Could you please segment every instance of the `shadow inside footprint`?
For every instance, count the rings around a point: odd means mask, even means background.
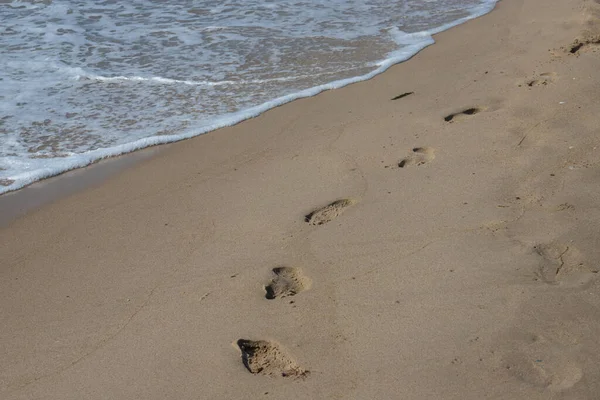
[[[414,92],[408,92],[401,94],[394,97],[390,100],[398,100],[408,96],[414,94]]]
[[[426,164],[432,161],[435,157],[435,149],[427,147],[417,147],[412,149],[412,154],[409,156],[401,160],[398,164],[398,168],[403,168],[414,165],[419,166]]]
[[[600,35],[596,35],[581,39],[577,39],[569,46],[568,50],[570,54],[577,54],[583,49],[589,46],[594,45],[600,45]]]
[[[300,269],[292,267],[278,267],[271,270],[275,276],[265,288],[266,293],[265,297],[270,300],[278,298],[282,298],[295,295],[305,290],[309,289],[312,283],[310,279],[302,274]]]
[[[469,116],[475,115],[476,114],[482,111],[480,108],[474,107],[473,108],[469,108],[460,112],[454,113],[447,116],[443,119],[447,122],[451,122],[457,119],[457,117],[464,116],[464,115]]]
[[[270,376],[274,376],[298,378],[306,377],[310,372],[300,367],[287,352],[278,344],[274,342],[262,340],[256,340],[238,339],[237,345],[241,351],[242,361],[247,370],[253,374],[258,374]]]
[[[536,86],[548,85],[548,81],[544,80],[543,80],[534,79],[527,82],[527,86],[531,87]]]
[[[331,221],[337,217],[345,211],[349,207],[356,203],[356,200],[346,199],[341,199],[343,200],[338,200],[324,207],[318,209],[305,216],[305,222],[311,225],[321,225]]]
[[[539,74],[538,78],[531,79],[526,82],[527,86],[529,87],[542,86],[546,86],[549,84],[553,83],[555,78],[556,74],[552,72],[545,72],[547,73],[543,73]]]

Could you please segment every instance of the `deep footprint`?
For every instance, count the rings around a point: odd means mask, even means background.
[[[469,108],[459,112],[451,114],[445,117],[444,120],[447,122],[452,122],[458,119],[459,117],[470,116],[474,115],[482,111],[480,108],[474,107],[473,108]]]
[[[316,210],[305,216],[305,221],[311,225],[321,225],[331,221],[340,215],[349,207],[355,204],[357,202],[355,200],[347,199],[341,199],[343,200],[338,200],[322,208]]]
[[[309,289],[312,283],[310,279],[302,274],[300,269],[292,267],[277,267],[272,270],[275,276],[265,288],[266,293],[265,297],[270,300],[284,297],[293,296],[305,290]]]
[[[241,351],[242,361],[245,367],[253,374],[257,374],[276,377],[304,378],[310,373],[298,365],[285,349],[275,342],[261,340],[253,341],[255,340],[240,339],[236,342]]]
[[[600,35],[596,35],[582,39],[577,39],[569,46],[568,50],[570,54],[578,54],[581,50],[586,49],[591,46],[600,45]]]
[[[399,162],[398,165],[399,168],[403,168],[414,165],[419,166],[426,164],[432,161],[435,157],[435,149],[427,147],[417,147],[412,149],[412,154]]]

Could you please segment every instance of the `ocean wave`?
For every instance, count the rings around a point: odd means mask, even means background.
[[[290,82],[314,77],[315,75],[307,75],[284,77],[262,79],[240,80],[209,81],[203,80],[199,81],[175,79],[155,76],[153,77],[129,76],[103,76],[80,72],[74,76],[75,79],[84,81],[87,80],[93,80],[105,82],[131,81],[136,82],[150,82],[160,84],[181,84],[193,86],[213,86],[236,85],[241,85],[258,84],[274,82]],[[327,74],[317,74],[317,76]]]
[[[16,190],[33,182],[110,157],[152,146],[186,139],[249,119],[279,105],[370,78],[407,59],[434,42],[432,35],[491,11],[496,0],[439,0],[429,14],[422,10],[430,2],[370,0],[360,10],[344,0],[321,3],[318,11],[304,15],[296,3],[264,4],[259,0],[252,0],[238,5],[250,12],[242,18],[229,5],[211,9],[208,18],[201,12],[190,13],[177,2],[159,4],[155,10],[143,9],[152,5],[142,0],[124,4],[106,4],[99,11],[91,0],[55,0],[46,14],[42,5],[24,11],[17,8],[0,10],[8,33],[0,39],[5,46],[11,67],[0,73],[0,77],[8,84],[0,88],[0,94],[8,101],[0,109],[5,115],[0,126],[3,137],[0,147],[0,193]],[[145,82],[149,85],[109,85],[109,83]],[[355,15],[356,23],[348,24],[349,15]],[[395,14],[402,16],[403,25],[396,22]],[[48,15],[52,15],[53,23],[47,24]],[[108,83],[93,86],[89,82]],[[238,0],[227,0],[230,5]]]

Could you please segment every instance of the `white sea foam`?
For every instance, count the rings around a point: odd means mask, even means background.
[[[309,78],[313,78],[315,75],[305,75],[295,76],[264,79],[240,80],[208,81],[202,80],[198,81],[188,80],[173,79],[161,77],[122,76],[115,76],[109,77],[87,73],[80,69],[74,70],[75,74],[74,78],[80,80],[94,80],[106,82],[131,81],[150,82],[161,84],[181,84],[195,86],[197,85],[202,86],[243,85],[268,83],[273,82],[287,82]]]
[[[103,2],[88,0],[55,0],[46,2],[18,1],[0,5],[0,14],[6,34],[0,37],[0,45],[4,47],[0,70],[0,193],[15,190],[38,180],[106,158],[146,147],[185,139],[254,117],[267,110],[290,101],[371,78],[433,43],[432,35],[486,13],[494,7],[495,0],[342,0],[297,2],[290,0],[202,0]]]

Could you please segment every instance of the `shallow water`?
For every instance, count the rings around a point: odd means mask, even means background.
[[[258,0],[231,1],[199,0],[160,1],[156,0],[103,1],[89,0],[0,1],[0,51],[0,193],[18,188],[37,180],[113,155],[156,144],[178,140],[238,122],[285,102],[373,76],[393,64],[406,59],[433,42],[431,34],[490,11],[496,0],[332,0],[328,1]]]

